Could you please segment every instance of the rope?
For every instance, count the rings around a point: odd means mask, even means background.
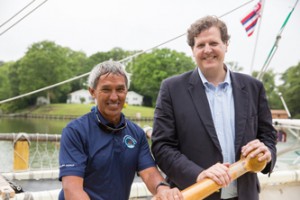
[[[0,105],[1,104],[8,102],[25,97],[39,92],[53,88],[69,82],[82,78],[89,75],[90,72],[83,74],[72,78],[46,87],[44,87],[34,91],[20,95],[0,101]],[[185,33],[182,34],[177,36],[164,42],[157,45],[153,47],[139,52],[135,54],[125,58],[121,60],[118,61],[121,62],[127,61],[140,55],[157,48],[163,45],[173,41],[187,34]],[[251,0],[219,16],[219,18],[223,17],[237,10],[255,0]],[[1,33],[0,35],[1,37]]]
[[[45,0],[45,1],[41,3],[32,10],[25,15],[10,26],[2,32],[0,33],[0,37],[1,36],[6,32],[12,28],[28,16],[40,7],[49,0]],[[14,17],[13,15],[12,19]],[[10,20],[9,18],[8,22]],[[19,11],[20,12],[23,10]],[[4,25],[6,22],[3,24]],[[24,7],[23,9],[25,9]]]
[[[40,146],[39,141],[39,133],[37,133],[36,136],[37,138],[35,146],[36,146],[35,151],[33,154],[33,155],[31,159],[30,166],[31,169],[35,163],[34,162],[36,158],[39,158],[40,162],[40,167],[42,170],[43,159],[41,154],[39,150]]]
[[[7,20],[0,25],[0,28],[6,24],[15,17],[19,14],[34,2],[37,0],[34,0],[29,3],[19,11]]]

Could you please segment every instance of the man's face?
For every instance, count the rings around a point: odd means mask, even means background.
[[[197,64],[200,68],[203,73],[216,70],[223,69],[223,65],[225,54],[227,51],[227,44],[224,43],[221,39],[221,37],[219,29],[215,27],[212,27],[208,29],[201,32],[198,36],[194,38],[195,42],[195,44],[193,48],[192,47],[193,55]]]
[[[117,74],[107,74],[100,76],[99,79],[96,89],[89,88],[89,90],[92,96],[96,99],[99,111],[103,116],[105,119],[114,124],[118,124],[120,119],[120,114],[122,110],[123,106],[125,102],[127,93],[126,80],[124,76]]]

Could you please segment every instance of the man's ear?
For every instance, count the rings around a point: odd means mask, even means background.
[[[95,89],[89,87],[88,89],[92,97],[95,99]]]
[[[229,43],[228,41],[225,45],[225,49],[226,47],[225,52],[229,51],[228,50]]]

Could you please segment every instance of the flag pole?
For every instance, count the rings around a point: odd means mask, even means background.
[[[253,52],[252,57],[250,68],[250,75],[252,74],[253,70],[254,62],[256,55],[256,50],[258,42],[260,30],[260,27],[262,19],[260,19],[258,23],[258,27],[255,44]],[[261,0],[261,4],[262,8],[261,6],[260,18],[262,18],[263,14],[264,7],[265,3],[265,0]]]

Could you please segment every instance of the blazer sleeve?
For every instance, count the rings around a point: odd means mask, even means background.
[[[174,90],[172,82],[168,81],[163,81],[160,90],[159,94],[157,99],[155,112],[154,117],[154,123],[152,137],[152,142],[151,149],[157,163],[159,167],[166,175],[172,179],[171,184],[176,185],[179,189],[183,189],[189,186],[193,183],[195,183],[198,175],[203,169],[185,156],[180,150],[180,145],[177,133],[176,126],[176,121],[173,106],[173,100],[171,96],[175,94],[180,98],[180,91],[172,91]]]
[[[266,95],[265,90],[262,84],[261,85],[259,93],[258,114],[258,124],[257,139],[258,139],[266,145],[269,149],[271,153],[272,158],[271,162],[268,163],[264,170],[262,170],[262,173],[271,173],[275,165],[276,161],[276,152],[277,154],[276,145],[276,131],[273,126],[272,123],[272,117],[268,103]]]

